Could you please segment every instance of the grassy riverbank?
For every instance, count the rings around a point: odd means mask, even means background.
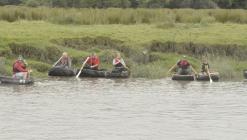
[[[210,58],[213,69],[219,71],[224,78],[234,79],[242,76],[242,69],[247,68],[247,37],[247,24],[240,23],[230,21],[225,23],[214,21],[215,22],[202,21],[193,23],[185,22],[166,22],[164,21],[149,23],[119,24],[113,24],[105,23],[88,25],[72,24],[59,24],[51,22],[48,20],[31,20],[19,18],[20,19],[13,22],[9,22],[5,20],[0,21],[0,55],[6,57],[6,62],[7,74],[10,74],[11,66],[15,57],[21,54],[28,59],[30,65],[34,70],[33,76],[45,76],[50,67],[60,56],[63,51],[67,51],[72,56],[75,67],[79,67],[82,58],[87,56],[93,51],[97,52],[101,59],[102,63],[101,68],[106,68],[111,69],[111,63],[115,51],[121,51],[132,70],[132,77],[162,78],[167,76],[167,71],[182,55],[186,54],[198,71],[200,68],[200,60],[201,56],[207,54]],[[247,11],[240,10],[244,13]],[[191,10],[194,13],[198,12]]]

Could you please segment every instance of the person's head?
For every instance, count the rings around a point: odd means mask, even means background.
[[[116,52],[116,58],[121,58],[121,54],[118,52]]]
[[[181,59],[182,60],[186,60],[187,58],[186,54],[185,56],[184,54]]]
[[[19,54],[18,61],[23,61],[24,60],[22,56],[20,55]]]
[[[68,53],[67,52],[63,52],[62,56],[66,58],[68,57]]]
[[[23,63],[26,67],[28,64],[24,58],[23,59],[22,55],[19,55],[19,56],[17,60],[21,63]]]
[[[202,62],[204,63],[208,63],[207,57],[205,56],[202,57]]]
[[[94,57],[98,55],[94,52],[92,52],[91,55],[92,56]]]

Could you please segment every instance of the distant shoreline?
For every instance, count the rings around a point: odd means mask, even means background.
[[[12,65],[15,58],[19,55],[23,55],[34,70],[33,76],[38,77],[45,77],[52,64],[60,57],[61,53],[65,51],[69,53],[73,59],[74,67],[79,68],[83,59],[92,52],[96,52],[99,56],[101,60],[101,68],[112,69],[112,60],[116,51],[121,52],[127,64],[131,69],[132,77],[157,78],[163,78],[169,76],[167,73],[168,69],[178,61],[183,55],[187,55],[189,60],[196,69],[200,71],[201,56],[207,55],[212,69],[219,72],[223,79],[238,79],[243,77],[242,71],[247,68],[247,31],[247,11],[243,10],[203,10],[181,9],[177,10],[165,9],[161,10],[139,9],[134,10],[130,9],[67,9],[57,8],[53,9],[45,8],[32,8],[11,6],[10,8],[0,7],[1,14],[0,21],[0,56],[7,58],[5,66],[8,75],[11,75]],[[228,13],[226,18],[223,18],[226,13]],[[53,15],[50,17],[45,17],[49,15]]]

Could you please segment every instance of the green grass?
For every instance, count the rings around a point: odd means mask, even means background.
[[[157,42],[161,43],[172,42],[183,45],[191,43],[195,44],[196,49],[202,46],[211,49],[220,46],[224,46],[218,50],[228,50],[228,46],[239,46],[240,52],[244,52],[247,48],[247,24],[225,23],[226,24],[216,22],[210,23],[175,23],[171,26],[166,24],[159,26],[162,24],[141,24],[125,25],[121,24],[101,25],[61,25],[43,21],[32,21],[20,20],[15,22],[0,21],[0,55],[7,57],[6,67],[9,75],[11,74],[11,68],[14,58],[21,53],[26,57],[30,65],[34,70],[33,76],[45,76],[49,68],[60,56],[63,51],[67,51],[73,57],[74,66],[79,67],[82,59],[88,55],[93,51],[97,51],[102,60],[102,67],[110,69],[113,56],[116,50],[122,51],[124,57],[131,68],[133,77],[138,77],[159,78],[168,76],[166,72],[184,53],[182,47],[174,52],[157,50],[155,51],[149,50],[153,43]],[[242,70],[247,67],[247,61],[242,59],[246,56],[241,57],[227,56],[229,57],[219,55],[219,59],[213,59],[217,56],[209,55],[214,69],[220,72],[224,78],[240,77]],[[198,71],[200,68],[200,55],[193,53],[187,53],[189,59]],[[144,63],[142,51],[148,50],[148,54],[151,60]],[[70,44],[64,44],[66,39]],[[220,66],[223,60],[224,67]],[[12,48],[17,49],[16,53]],[[177,49],[179,46],[175,46]]]
[[[140,45],[149,43],[154,40],[164,42],[170,41],[179,42],[191,42],[203,44],[228,44],[247,45],[247,25],[243,24],[227,24],[215,23],[204,26],[200,24],[176,24],[175,27],[166,29],[157,28],[155,24],[120,25],[58,25],[45,22],[41,21],[20,21],[11,23],[7,22],[1,21],[0,26],[5,28],[0,28],[0,35],[1,43],[6,42],[31,43],[44,43],[48,42],[53,39],[68,38],[98,37],[101,36],[108,37],[112,39],[120,40],[130,45]]]

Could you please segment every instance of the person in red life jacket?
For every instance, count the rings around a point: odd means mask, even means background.
[[[114,67],[113,72],[121,72],[128,69],[122,57],[121,58],[121,54],[118,52],[117,51],[116,56],[113,60],[113,65]]]
[[[68,54],[67,52],[63,52],[62,56],[61,57],[53,66],[59,66],[66,67],[70,68],[71,66],[71,59]]]
[[[87,69],[98,70],[100,64],[100,60],[98,56],[97,57],[96,53],[92,53],[92,55],[88,57],[87,56],[87,60],[85,68]]]
[[[19,56],[18,58],[13,65],[13,78],[25,80],[29,78],[28,74],[32,71],[27,69],[27,64],[25,60],[24,60],[22,56]]]
[[[189,75],[193,72],[192,71],[196,74],[198,73],[196,71],[188,61],[187,59],[186,61],[186,56],[183,56],[183,59],[179,60],[168,72],[170,72],[176,68],[177,68],[177,74],[182,75]]]

